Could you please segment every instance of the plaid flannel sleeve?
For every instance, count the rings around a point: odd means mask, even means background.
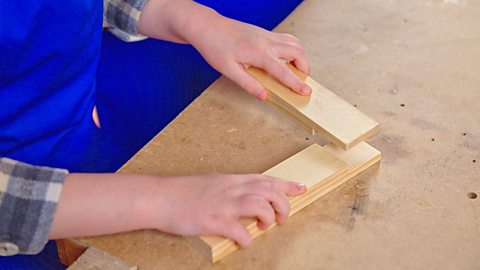
[[[68,173],[67,170],[44,167],[33,166],[6,158],[0,158],[0,255],[7,256],[19,253],[28,254],[35,254],[41,251],[47,242],[50,229],[63,184],[64,179]]]
[[[123,40],[128,42],[141,40],[147,38],[139,34],[137,30],[137,25],[142,10],[148,0],[104,0],[104,26],[111,31],[114,35]]]

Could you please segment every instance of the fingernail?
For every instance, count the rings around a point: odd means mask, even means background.
[[[267,99],[267,93],[266,91],[262,91],[261,93],[257,95],[257,98],[263,101],[266,99]]]
[[[298,189],[302,191],[307,189],[306,185],[305,185],[301,183],[297,183],[296,185],[297,189]]]
[[[306,95],[310,95],[312,93],[312,89],[308,86],[304,86],[302,89],[302,93]]]

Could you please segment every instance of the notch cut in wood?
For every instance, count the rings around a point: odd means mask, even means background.
[[[310,132],[313,134],[320,132],[324,133],[330,140],[343,149],[347,150],[373,135],[378,129],[378,123],[340,97],[301,72],[288,63],[289,68],[301,79],[312,88],[312,92],[311,96],[302,96],[295,93],[287,87],[261,69],[254,67],[249,67],[247,71],[259,81],[263,87],[267,89],[268,93],[267,101],[276,108],[299,123]]]
[[[308,191],[301,196],[289,198],[291,209],[290,216],[296,213],[330,191],[342,184],[380,160],[380,152],[366,143],[362,142],[347,152],[339,148],[332,143],[322,147],[318,144],[314,144],[267,171],[264,174],[277,177],[282,179],[304,183],[308,187]],[[231,240],[226,238],[214,236],[203,236],[201,237],[188,237],[187,240],[195,246],[213,262],[216,262],[238,249],[237,245]],[[239,221],[247,228],[253,239],[259,236],[265,232],[258,228],[256,219],[252,218],[243,218]],[[266,231],[267,231],[277,224],[273,223]]]

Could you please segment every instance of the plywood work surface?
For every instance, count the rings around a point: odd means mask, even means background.
[[[115,257],[114,257],[107,253],[93,247],[89,247],[67,270],[139,270],[136,266],[129,265]]]
[[[382,161],[325,196],[289,219],[286,224],[274,228],[254,241],[250,248],[237,251],[214,265],[182,238],[151,231],[137,232],[82,240],[142,269],[478,269],[480,254],[480,75],[480,1],[458,1],[423,0],[387,1],[367,0],[363,1],[342,0],[338,1],[305,1],[275,30],[296,35],[305,46],[311,65],[311,77],[382,124],[380,131],[367,142],[382,152]],[[120,171],[170,175],[218,172],[235,173],[262,172],[313,143],[325,144],[326,140],[318,136],[312,136],[301,127],[270,106],[252,98],[227,79],[221,78],[212,85],[166,128],[160,133],[124,166]]]

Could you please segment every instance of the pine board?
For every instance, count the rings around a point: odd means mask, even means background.
[[[317,144],[312,145],[263,173],[283,179],[300,182],[304,184],[308,187],[308,192],[301,196],[290,198],[291,209],[290,216],[296,213],[330,191],[347,181],[354,176],[380,160],[380,152],[366,143],[363,142],[346,152],[332,144],[327,145],[323,147]],[[221,237],[212,236],[186,238],[213,262],[217,262],[237,249],[236,245],[232,240]],[[260,230],[257,226],[257,221],[253,218],[242,218],[241,222],[249,231],[253,239],[259,236],[278,224],[272,224],[266,231]]]
[[[311,78],[300,72],[293,66],[289,65],[290,69],[300,78],[304,81],[312,88],[312,92],[311,96],[302,96],[295,93],[261,69],[254,67],[249,67],[248,72],[258,80],[268,91],[268,100],[270,104],[274,104],[274,107],[285,113],[302,124],[311,133],[322,132],[333,142],[345,150],[349,149],[353,146],[375,134],[378,129],[378,123],[337,95],[321,85]]]

